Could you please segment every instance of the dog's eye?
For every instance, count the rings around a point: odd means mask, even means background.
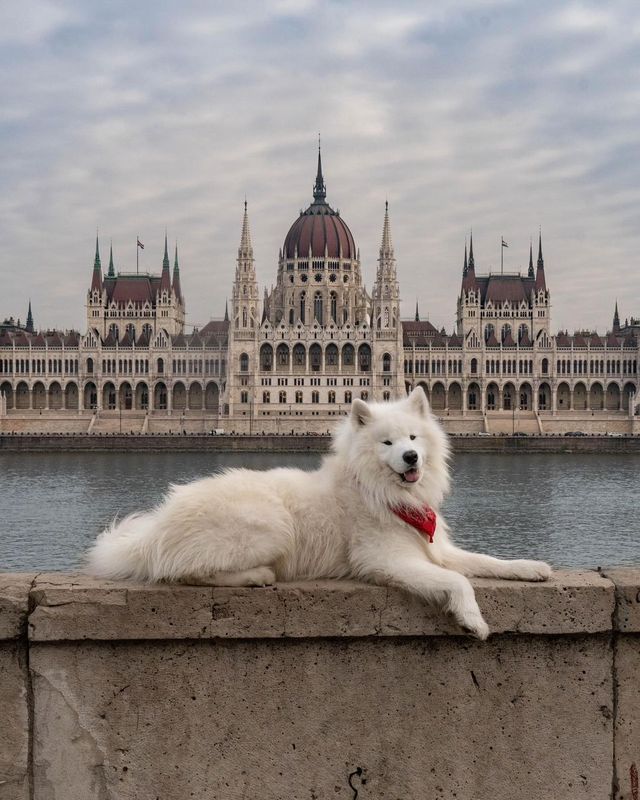
[[[410,435],[410,440],[415,440],[416,438],[416,436],[414,435]]]
[[[383,443],[384,445],[391,446],[392,444],[393,443],[389,440],[385,440]]]

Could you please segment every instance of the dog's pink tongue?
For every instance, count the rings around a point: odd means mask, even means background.
[[[411,469],[404,473],[404,477],[405,481],[410,482],[414,482],[418,480],[419,475],[417,469]]]

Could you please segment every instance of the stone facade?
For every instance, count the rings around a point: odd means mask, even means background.
[[[617,306],[611,331],[603,336],[591,331],[551,333],[551,304],[540,238],[536,265],[530,248],[528,274],[477,274],[472,239],[464,257],[455,331],[449,334],[420,319],[417,307],[415,320],[400,320],[400,292],[387,205],[375,281],[370,294],[365,287],[359,251],[344,218],[327,203],[320,153],[312,203],[292,224],[279,255],[275,287],[261,293],[257,280],[246,202],[232,290],[231,314],[190,333],[185,332],[185,300],[181,291],[177,247],[171,273],[166,237],[161,275],[116,273],[111,252],[107,274],[103,274],[98,243],[87,297],[87,332],[35,332],[30,308],[27,327],[7,323],[0,327],[0,413],[2,430],[22,429],[17,421],[37,418],[30,429],[49,421],[61,430],[158,432],[221,429],[249,432],[326,431],[335,417],[346,414],[353,397],[380,400],[398,398],[417,385],[423,385],[437,414],[453,432],[636,432],[640,324],[636,319],[620,324]]]

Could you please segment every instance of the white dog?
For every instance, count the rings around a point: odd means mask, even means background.
[[[284,467],[261,472],[235,468],[222,474],[172,488],[162,503],[151,512],[131,515],[101,533],[89,554],[90,572],[105,578],[231,586],[255,586],[302,579],[351,578],[400,587],[425,599],[442,603],[463,629],[484,640],[489,634],[467,575],[536,581],[548,579],[551,567],[541,561],[503,560],[464,551],[453,545],[439,509],[449,484],[447,460],[449,454],[446,436],[431,413],[423,390],[417,387],[406,400],[377,404],[354,400],[350,417],[341,424],[334,437],[333,452],[314,473]]]

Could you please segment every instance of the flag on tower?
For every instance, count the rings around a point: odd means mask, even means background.
[[[501,237],[501,241],[502,247],[507,247],[508,249],[508,245],[504,239],[504,238]]]
[[[137,246],[142,249],[144,249],[144,244],[140,242],[139,237],[137,240]]]

